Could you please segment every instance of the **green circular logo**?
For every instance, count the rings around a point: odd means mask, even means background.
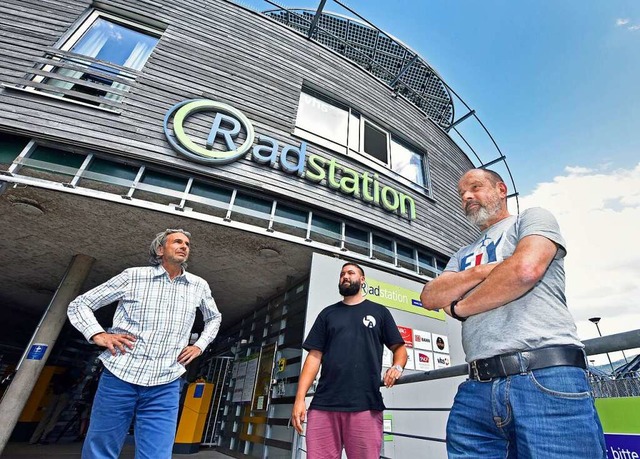
[[[164,120],[164,132],[172,148],[181,154],[193,160],[210,164],[224,164],[233,162],[247,153],[254,141],[255,133],[253,126],[246,116],[236,109],[226,104],[205,99],[189,99],[174,105],[166,114]],[[203,112],[212,112],[216,114],[209,137],[205,146],[198,145],[186,134],[184,124],[189,116]],[[241,127],[246,131],[246,139],[239,147],[231,148],[236,146],[232,140],[238,133]],[[213,149],[215,138],[222,135],[226,143],[228,150],[224,151]],[[220,128],[222,121],[230,122],[233,126],[232,130]],[[172,129],[168,128],[171,122]]]

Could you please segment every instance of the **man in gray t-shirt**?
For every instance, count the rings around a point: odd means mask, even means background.
[[[509,214],[506,201],[507,187],[499,175],[489,170],[473,169],[464,174],[459,183],[458,189],[467,218],[482,231],[474,242],[455,253],[441,275],[425,285],[420,299],[426,309],[444,309],[449,316],[462,322],[462,341],[470,371],[469,380],[460,385],[447,424],[447,447],[449,458],[484,457],[605,458],[606,454],[602,429],[594,406],[585,372],[586,360],[574,323],[566,305],[564,267],[563,259],[567,252],[558,224],[552,214],[541,208],[528,209],[517,217]]]

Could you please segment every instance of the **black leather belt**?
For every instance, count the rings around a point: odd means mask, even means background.
[[[494,378],[504,377],[522,373],[533,370],[557,366],[573,366],[586,369],[586,358],[583,349],[569,346],[557,346],[499,355],[489,358],[472,361],[469,365],[469,378],[474,380],[483,381],[489,381]]]

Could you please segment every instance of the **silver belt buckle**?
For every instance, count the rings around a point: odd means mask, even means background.
[[[478,381],[481,382],[489,382],[494,378],[489,377],[488,379],[482,379],[480,376],[477,365],[477,361],[471,361],[471,366],[474,378]]]

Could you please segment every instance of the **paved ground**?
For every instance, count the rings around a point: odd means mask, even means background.
[[[80,458],[81,447],[82,443],[71,443],[47,445],[30,445],[27,443],[9,443],[0,457],[2,459],[65,459]],[[214,449],[202,448],[198,453],[185,455],[180,455],[174,454],[172,458],[187,459],[228,459],[231,457],[219,452]],[[133,445],[125,445],[122,453],[119,459],[134,459],[134,449]]]

